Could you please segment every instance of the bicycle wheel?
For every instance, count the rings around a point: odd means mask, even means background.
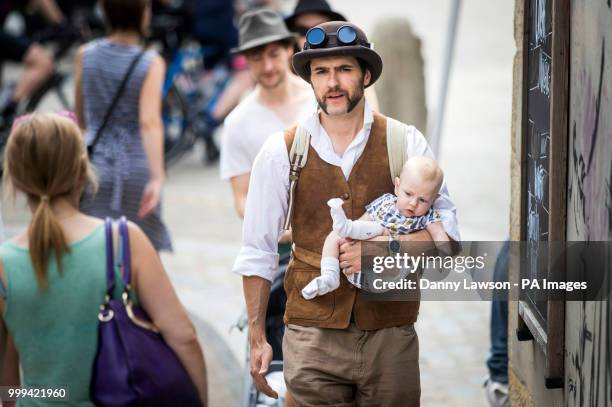
[[[162,116],[164,128],[164,155],[166,167],[177,162],[182,155],[193,146],[194,142],[192,137],[187,129],[188,119],[188,106],[184,96],[174,82],[162,102]]]

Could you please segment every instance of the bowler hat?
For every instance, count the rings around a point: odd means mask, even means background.
[[[341,14],[332,10],[330,6],[326,0],[299,0],[292,15],[288,16],[285,20],[285,22],[290,29],[293,29],[295,23],[295,19],[300,15],[310,13],[316,13],[324,15],[328,17],[330,21],[346,21],[346,18]]]
[[[296,34],[289,32],[281,16],[276,12],[267,8],[262,8],[254,10],[248,11],[243,14],[239,21],[239,43],[238,47],[231,49],[231,53],[240,53],[244,51],[274,42],[286,40],[295,41]]]
[[[333,21],[320,24],[316,27],[324,30],[326,34],[327,40],[323,46],[319,48],[309,47],[307,40],[303,50],[294,54],[292,60],[293,66],[296,73],[306,81],[310,83],[310,63],[313,59],[318,58],[336,56],[349,56],[357,58],[363,61],[367,66],[371,75],[370,83],[366,86],[372,85],[380,76],[382,72],[383,64],[381,57],[374,51],[365,34],[360,28],[351,23],[339,21]],[[356,32],[356,39],[354,43],[350,45],[346,45],[339,43],[336,35],[338,30],[343,26],[349,26]]]

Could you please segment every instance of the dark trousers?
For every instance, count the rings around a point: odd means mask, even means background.
[[[508,349],[507,345],[508,333],[508,305],[507,298],[500,298],[492,301],[490,336],[491,344],[490,353],[486,363],[488,368],[491,380],[506,384],[508,383]],[[504,244],[496,261],[494,272],[494,281],[508,281],[509,244],[507,240]]]

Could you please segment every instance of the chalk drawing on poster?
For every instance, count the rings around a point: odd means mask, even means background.
[[[550,59],[543,50],[540,53],[539,66],[538,87],[542,93],[548,97],[550,97],[550,82],[551,78],[550,65]]]
[[[535,26],[535,39],[536,44],[541,44],[545,39],[547,34],[546,31],[546,0],[537,0],[536,6]]]
[[[540,165],[536,168],[535,181],[535,198],[539,203],[544,204],[543,202],[544,194],[544,190],[546,185],[547,177],[547,173],[545,169]]]

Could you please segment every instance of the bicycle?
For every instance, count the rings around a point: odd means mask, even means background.
[[[208,148],[217,149],[211,137],[214,129],[206,120],[206,112],[211,111],[231,78],[231,71],[224,66],[217,66],[209,72],[204,71],[203,60],[214,51],[212,47],[203,47],[193,42],[188,42],[183,46],[187,16],[179,9],[166,9],[153,17],[151,25],[152,31],[151,40],[161,42],[162,48],[161,54],[167,61],[167,69],[162,92],[162,116],[164,127],[164,153],[166,166],[174,165],[185,153],[191,150],[199,138],[204,138]],[[211,162],[216,159],[214,151],[207,157]]]
[[[41,27],[34,22],[35,27],[29,27],[28,31],[36,30],[28,33],[34,42],[54,46],[53,58],[56,64],[53,74],[29,97],[20,113],[25,113],[34,111],[42,105],[49,105],[55,108],[59,105],[62,109],[70,109],[72,105],[72,88],[69,96],[65,88],[69,83],[72,73],[58,67],[73,48],[75,44],[83,43],[104,34],[104,23],[92,10],[85,7],[78,7],[68,15],[68,23],[58,27],[46,26]],[[57,99],[47,100],[50,96]]]
[[[54,48],[53,57],[56,65],[53,72],[17,110],[16,116],[32,112],[43,106],[70,110],[72,105],[71,100],[72,89],[68,90],[71,74],[64,71],[58,67],[62,59],[66,57],[75,44],[86,41],[96,33],[97,34],[101,25],[92,14],[88,15],[81,12],[74,15],[70,20],[71,24],[58,27],[46,27],[34,33],[31,38],[36,42],[46,45],[52,44]],[[4,159],[4,150],[10,131],[10,120],[0,130],[0,175]]]

